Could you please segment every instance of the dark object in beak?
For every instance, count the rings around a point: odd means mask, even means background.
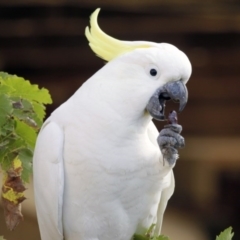
[[[165,111],[165,105],[166,101],[171,99],[175,102],[179,102],[179,113],[183,110],[186,105],[188,98],[188,92],[186,86],[181,80],[173,82],[170,82],[157,89],[156,91],[150,99],[148,103],[146,108],[150,115],[157,120],[165,120],[164,109]]]

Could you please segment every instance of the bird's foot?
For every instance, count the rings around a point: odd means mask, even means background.
[[[174,166],[178,157],[178,149],[184,147],[185,143],[184,139],[180,134],[182,130],[182,126],[178,124],[174,123],[175,124],[169,124],[164,126],[164,127],[160,132],[159,136],[157,140],[163,156],[163,162],[164,164],[166,160],[170,166]]]

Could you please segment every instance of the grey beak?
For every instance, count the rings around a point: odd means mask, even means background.
[[[188,92],[186,86],[181,80],[173,82],[170,82],[157,89],[156,91],[150,99],[148,103],[146,108],[152,117],[156,119],[157,120],[164,120],[165,118],[164,114],[165,106],[166,101],[171,99],[175,102],[179,102],[179,113],[183,110],[186,105],[188,98]]]

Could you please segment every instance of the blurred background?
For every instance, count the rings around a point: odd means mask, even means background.
[[[85,28],[89,23],[89,16],[98,7],[102,8],[99,17],[99,25],[107,33],[116,38],[124,40],[142,40],[172,43],[182,50],[188,55],[193,66],[193,74],[187,85],[189,92],[189,101],[183,113],[179,115],[179,123],[183,125],[183,132],[186,142],[186,147],[180,151],[180,158],[174,170],[176,179],[176,190],[168,205],[163,228],[163,233],[170,236],[172,240],[214,240],[216,235],[224,229],[230,226],[234,228],[235,235],[234,239],[240,239],[240,114],[239,108],[240,102],[240,0],[213,0],[209,1],[193,0],[125,0],[118,1],[100,0],[0,0],[0,70],[19,75],[42,87],[48,88],[52,96],[54,103],[48,107],[48,114],[70,97],[81,84],[100,68],[104,65],[103,61],[95,56],[88,46],[84,33]],[[3,210],[0,209],[0,235],[4,235],[9,240],[40,240],[34,209],[32,186],[28,185],[28,198],[23,205],[25,220],[14,232],[7,232],[3,218]],[[178,107],[169,103],[167,107],[167,111]],[[157,122],[157,126],[160,130],[165,123]]]

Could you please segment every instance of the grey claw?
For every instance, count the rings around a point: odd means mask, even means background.
[[[177,139],[173,137],[164,135],[162,136],[160,135],[158,139],[158,143],[160,147],[160,149],[166,148],[171,146],[175,148],[178,148],[176,147],[178,144]]]
[[[182,126],[178,124],[167,124],[169,125],[165,125],[164,128],[166,129],[170,129],[175,132],[180,134],[182,130]]]
[[[178,141],[178,148],[184,148],[185,146],[185,140],[180,134]]]
[[[171,146],[177,149],[178,148],[183,148],[185,146],[185,142],[184,138],[180,135],[174,136],[160,135],[158,139],[157,140],[159,145],[161,149],[165,147]]]
[[[157,140],[160,148],[163,155],[164,160],[169,161],[167,162],[171,165],[174,165],[178,157],[178,148],[181,148],[185,146],[185,141],[183,137],[180,134],[182,130],[182,126],[177,124],[169,124],[165,126],[164,125],[164,129],[162,129]]]
[[[164,146],[168,144],[176,148],[181,148],[185,146],[185,141],[183,137],[178,133],[177,133],[170,128],[165,128],[163,129],[162,129],[157,140],[159,145],[160,146]],[[180,130],[180,129],[178,126],[178,130]],[[181,125],[177,125],[179,126]]]

